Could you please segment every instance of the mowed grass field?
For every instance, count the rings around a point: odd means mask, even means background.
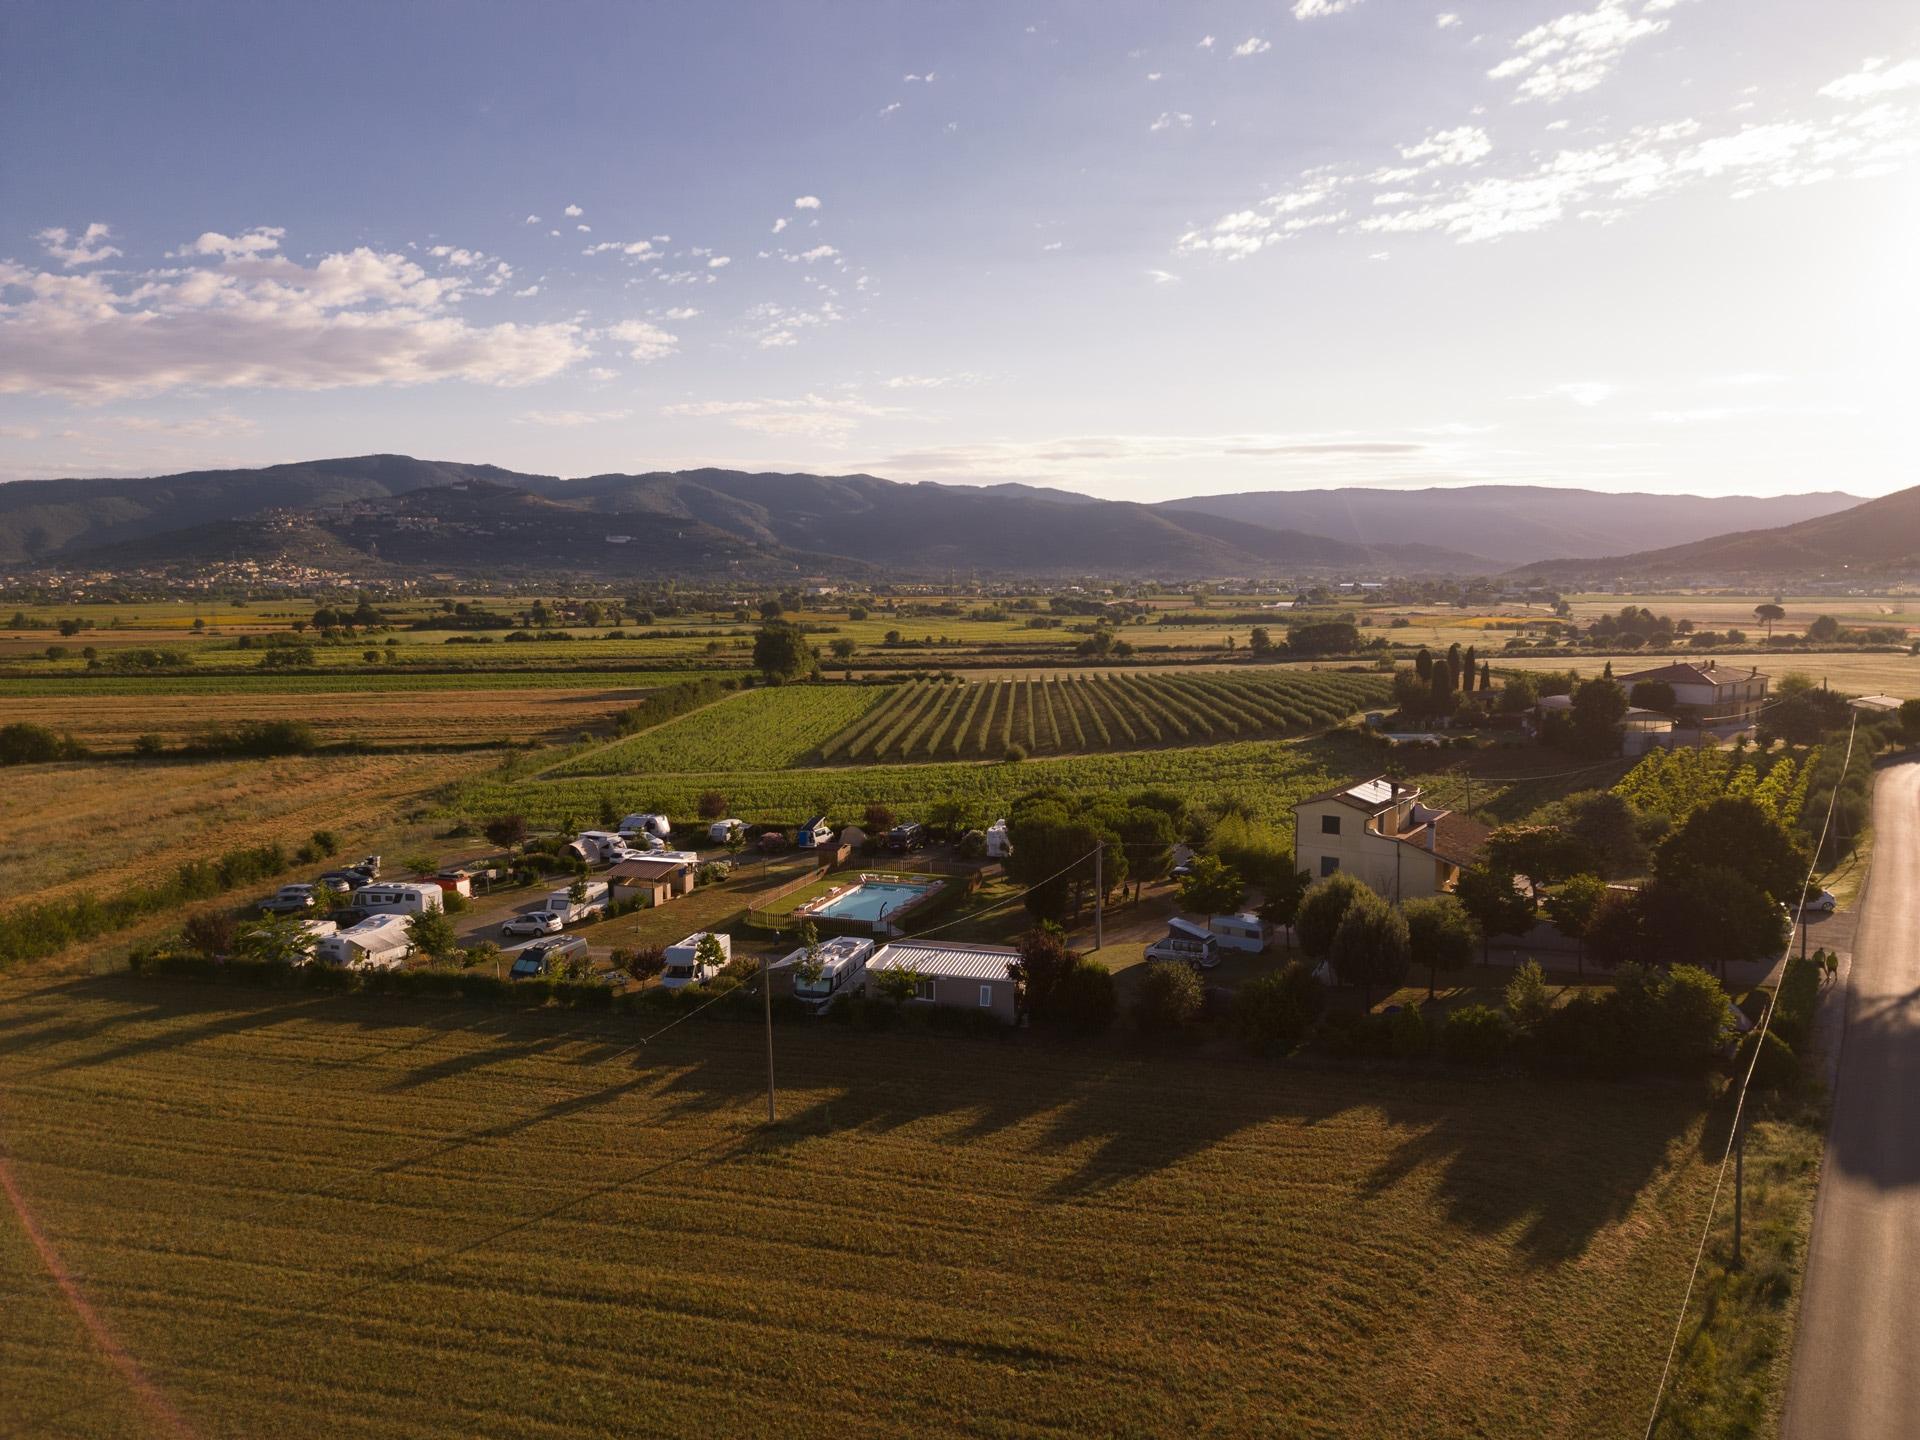
[[[635,1022],[97,980],[51,985],[15,977],[0,988],[0,1117],[13,1204],[0,1197],[0,1393],[18,1434],[97,1437],[177,1433],[154,1417],[169,1406],[196,1436],[581,1436],[1594,1436],[1638,1433],[1651,1400],[1706,1195],[1704,1087],[1581,1085],[1256,1065],[1232,1060],[784,1027],[778,1032],[783,1124],[761,1128],[763,1043],[756,1027],[693,1022],[636,1049]],[[154,1398],[145,1400],[87,1332],[26,1234],[22,1213]]]
[[[1698,660],[1714,659],[1719,667],[1738,672],[1754,666],[1777,682],[1780,676],[1796,671],[1848,694],[1886,694],[1901,699],[1920,698],[1920,657],[1891,653],[1797,653],[1782,651],[1698,656]],[[1527,657],[1495,654],[1488,659],[1498,669],[1578,670],[1582,675],[1599,675],[1609,662],[1616,676],[1696,658],[1684,655]]]
[[[350,860],[385,845],[427,837],[433,827],[422,820],[432,792],[445,782],[497,762],[497,755],[370,755],[190,762],[64,763],[10,768],[0,780],[0,896],[7,902],[44,899],[118,884],[123,876],[146,881],[189,859],[201,859],[243,846],[279,841],[294,850],[317,828],[335,829]]]
[[[22,695],[0,693],[0,725],[23,721],[43,725],[101,751],[129,751],[139,735],[156,734],[170,745],[186,741],[205,728],[250,720],[306,721],[322,742],[353,740],[388,746],[528,741],[571,742],[605,724],[612,712],[637,703],[648,691],[642,688],[567,690],[518,687],[496,690],[445,690],[272,694]]]

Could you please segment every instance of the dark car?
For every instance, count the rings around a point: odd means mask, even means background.
[[[350,893],[372,882],[372,877],[358,869],[328,871],[315,879],[315,884],[336,895]]]

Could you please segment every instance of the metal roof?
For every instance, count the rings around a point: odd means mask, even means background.
[[[1008,980],[1008,963],[1018,959],[1019,951],[1013,947],[906,941],[888,944],[868,960],[868,970],[908,968],[930,978],[949,978],[991,980]]]

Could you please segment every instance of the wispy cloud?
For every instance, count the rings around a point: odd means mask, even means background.
[[[1678,0],[1602,0],[1592,10],[1568,13],[1525,32],[1514,42],[1512,55],[1488,71],[1490,79],[1519,78],[1516,99],[1556,101],[1596,88],[1613,70],[1624,51],[1636,41],[1664,32],[1671,23],[1663,16]]]
[[[573,428],[626,419],[632,414],[631,410],[625,408],[598,411],[566,410],[528,410],[515,417],[514,423],[554,428]]]
[[[1291,13],[1295,19],[1303,21],[1331,16],[1355,8],[1362,0],[1295,0]]]
[[[1244,58],[1262,54],[1272,49],[1271,42],[1261,37],[1251,36],[1233,48],[1232,55],[1237,58]]]
[[[72,268],[95,264],[107,259],[121,257],[123,251],[104,242],[111,234],[110,226],[95,221],[76,237],[63,227],[51,227],[38,232],[36,237],[48,254],[61,261],[65,267]]]

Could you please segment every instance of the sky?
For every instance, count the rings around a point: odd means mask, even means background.
[[[1920,482],[1920,9],[1907,0],[1263,0],[1259,3],[571,3],[8,3],[0,9],[0,479],[151,474],[390,451],[564,476],[717,466],[973,483],[1020,481],[1130,500],[1261,489],[1521,483],[1702,494],[1885,493]]]

